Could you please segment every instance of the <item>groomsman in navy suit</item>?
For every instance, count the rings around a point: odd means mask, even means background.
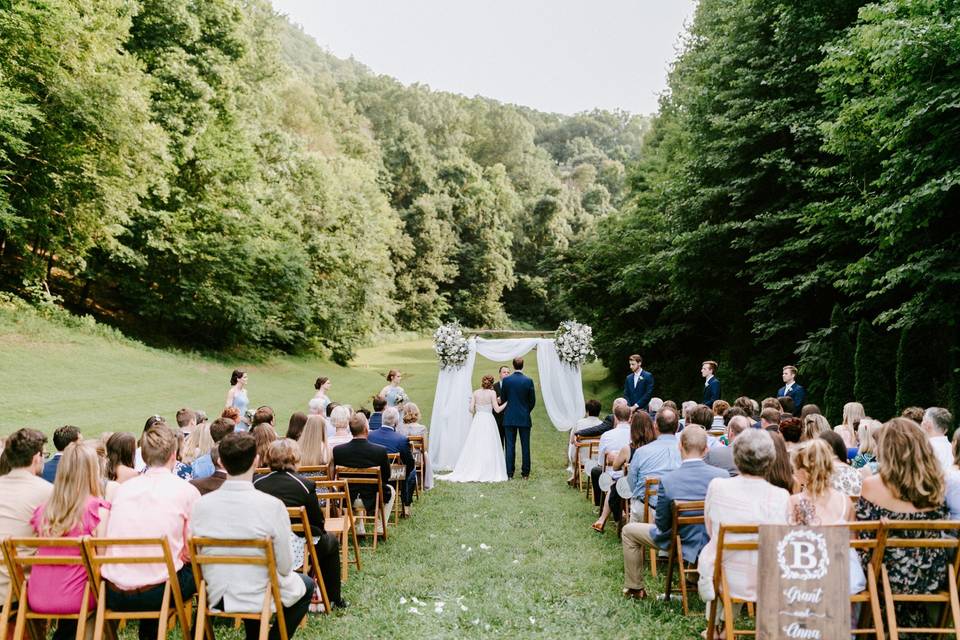
[[[715,376],[717,366],[717,362],[713,361],[703,361],[701,369],[701,374],[705,380],[703,396],[703,404],[712,409],[713,402],[721,398],[721,389],[720,382]]]
[[[633,410],[640,409],[647,410],[654,388],[654,379],[651,373],[642,369],[642,359],[640,355],[634,354],[629,357],[629,365],[631,373],[626,377],[623,396],[627,401],[628,406]]]
[[[779,389],[777,393],[777,397],[789,396],[794,402],[795,410],[799,413],[805,403],[806,395],[805,389],[800,385],[795,382],[797,371],[795,366],[789,365],[782,368],[782,378],[785,385]]]

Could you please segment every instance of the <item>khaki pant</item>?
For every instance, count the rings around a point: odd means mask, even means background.
[[[654,524],[632,522],[624,526],[621,533],[624,564],[624,587],[628,589],[639,589],[644,587],[642,565],[644,554],[650,549],[660,550],[653,541],[651,534]]]

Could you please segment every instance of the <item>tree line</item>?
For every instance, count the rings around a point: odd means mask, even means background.
[[[290,351],[320,349],[342,362],[373,332],[399,329],[424,330],[452,317],[473,326],[556,321],[564,312],[554,304],[560,286],[546,268],[625,202],[627,168],[639,155],[648,120],[622,112],[591,112],[568,117],[406,85],[330,55],[261,0],[51,0],[44,2],[0,1],[0,287],[34,300],[59,303],[139,334],[188,346],[217,349],[251,346]]]
[[[960,46],[960,3],[931,0],[701,0],[651,127],[641,159],[630,169],[625,206],[599,223],[595,234],[573,245],[554,267],[565,304],[594,327],[599,354],[616,367],[632,352],[641,352],[661,386],[679,396],[699,397],[701,360],[719,360],[720,375],[744,393],[768,395],[777,388],[782,365],[800,363],[800,379],[836,424],[844,401],[861,399],[872,416],[884,420],[907,405],[960,407],[957,322],[960,317]]]

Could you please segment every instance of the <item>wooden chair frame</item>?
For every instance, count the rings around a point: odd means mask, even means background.
[[[239,540],[202,537],[193,537],[188,542],[190,548],[192,569],[197,586],[198,596],[198,606],[194,640],[215,640],[210,618],[229,618],[239,623],[244,620],[258,620],[260,624],[259,633],[259,640],[267,640],[270,627],[270,616],[275,612],[280,640],[288,640],[288,632],[282,611],[283,607],[277,576],[277,571],[272,540],[268,538]],[[214,603],[209,603],[202,571],[202,567],[209,564],[220,564],[262,566],[266,570],[269,582],[261,611],[253,613],[215,611],[210,608]],[[213,555],[202,552],[206,548],[247,549],[261,550],[263,554],[249,555]]]
[[[388,453],[391,469],[391,475],[390,482],[393,486],[395,491],[394,504],[391,515],[393,525],[399,525],[403,507],[401,496],[401,491],[406,479],[406,470],[405,465],[401,462],[399,453]]]
[[[882,553],[878,553],[878,548],[882,546],[886,532],[876,520],[865,522],[854,522],[844,525],[836,525],[848,527],[851,533],[850,547],[856,550],[869,551],[871,555],[865,574],[867,583],[864,591],[850,596],[851,605],[856,604],[863,604],[856,628],[850,630],[852,635],[872,635],[879,640],[884,640],[883,619],[880,607],[880,599],[877,578],[877,570],[882,558]],[[860,533],[873,533],[871,537],[861,539],[856,536]],[[872,622],[872,626],[866,626],[868,617]]]
[[[687,583],[687,575],[692,574],[698,574],[696,562],[691,565],[687,564],[683,557],[682,541],[679,532],[681,527],[696,525],[705,525],[704,518],[704,501],[677,501],[673,502],[672,517],[671,542],[668,561],[664,595],[665,601],[669,602],[671,595],[674,567],[677,566],[683,613],[689,616],[689,605]]]
[[[90,597],[92,593],[90,572],[83,549],[82,538],[11,538],[4,541],[4,550],[10,572],[11,586],[10,593],[14,591],[13,584],[16,583],[16,591],[20,594],[13,637],[14,640],[21,640],[31,621],[38,621],[34,626],[41,620],[53,619],[60,620],[77,620],[76,639],[81,640],[85,638]],[[27,594],[28,574],[29,568],[39,565],[76,566],[83,567],[87,577],[79,612],[75,614],[63,614],[37,613],[30,610]],[[71,548],[77,550],[77,555],[54,555],[40,557],[33,554],[20,555],[19,549],[31,549],[35,551],[43,548]],[[10,613],[5,606],[4,619]],[[5,640],[7,628],[0,637]]]
[[[580,450],[586,447],[588,459],[592,459],[599,452],[599,437],[581,438],[575,436],[575,450],[574,479],[578,490],[585,491],[588,499],[592,496],[592,483],[590,478],[586,475],[584,466],[580,459]],[[586,486],[584,489],[584,478]]]
[[[349,482],[346,478],[338,480],[330,480],[317,483],[318,496],[322,496],[326,499],[325,516],[325,528],[327,532],[337,535],[340,541],[341,565],[341,581],[347,581],[350,564],[355,564],[359,572],[361,568],[361,553],[355,526],[355,520],[349,490]],[[340,503],[340,515],[331,518],[331,504],[334,500]],[[352,544],[353,551],[353,561],[349,557],[349,549]]]
[[[19,606],[20,594],[19,585],[13,578],[15,572],[9,556],[5,538],[0,543],[0,553],[2,553],[4,565],[7,569],[10,578],[8,592],[3,604],[0,614],[0,640],[7,640],[10,620],[15,617],[16,611],[15,603]],[[27,632],[31,640],[44,640],[45,632],[38,623],[27,622]]]
[[[419,499],[420,494],[424,489],[425,458],[428,454],[426,447],[426,443],[425,436],[407,436],[415,459],[415,467],[417,471],[416,495]],[[420,452],[419,461],[417,457],[418,450]]]
[[[303,565],[299,567],[304,575],[308,575],[312,572],[317,585],[324,608],[324,613],[331,613],[331,607],[326,588],[320,569],[319,559],[316,550],[311,528],[305,507],[288,507],[287,511],[291,521],[291,531],[293,535],[303,534],[305,542],[305,552]]]
[[[325,481],[330,479],[330,469],[328,465],[308,465],[304,466],[300,466],[297,470],[297,473],[316,483],[317,482]]]
[[[644,478],[644,508],[643,512],[644,522],[648,523],[652,523],[651,515],[650,498],[658,496],[660,481],[660,477]],[[651,569],[650,572],[652,577],[657,578],[657,564],[658,550],[654,549],[649,549],[649,557]],[[615,491],[615,486],[610,489]]]
[[[94,627],[94,639],[101,639],[107,622],[114,620],[122,621],[152,619],[158,619],[158,640],[163,640],[166,636],[172,618],[180,624],[183,637],[187,637],[191,632],[190,617],[182,595],[169,543],[166,537],[156,538],[96,538],[84,537],[82,541],[89,572],[96,593],[97,609]],[[164,583],[164,591],[159,611],[154,612],[140,611],[131,612],[110,610],[106,608],[107,581],[101,575],[103,565],[118,565],[120,564],[164,564],[167,569],[167,579]],[[160,547],[160,554],[148,554],[133,556],[106,556],[105,551],[112,547]],[[103,554],[97,549],[104,549]],[[171,610],[171,595],[173,601]]]
[[[735,551],[758,551],[759,529],[758,525],[721,525],[718,535],[717,552],[713,579],[715,596],[709,607],[709,617],[707,631],[707,638],[714,638],[716,633],[716,623],[718,603],[722,603],[724,614],[724,636],[726,640],[734,640],[740,635],[756,636],[756,629],[736,629],[733,608],[733,604],[754,604],[749,601],[731,597],[729,593],[726,573],[723,563],[724,552]],[[732,541],[727,538],[731,535],[754,535],[753,540],[738,540]]]
[[[375,486],[377,490],[374,514],[355,515],[355,519],[364,522],[369,521],[373,527],[373,550],[376,551],[379,537],[382,536],[385,541],[388,537],[388,515],[385,508],[384,497],[384,490],[379,467],[370,467],[364,468],[346,467],[337,465],[335,471],[337,479],[341,479],[345,475],[351,485],[368,485]],[[377,530],[377,522],[382,526],[382,535]],[[365,531],[363,535],[366,537],[372,534]],[[395,496],[396,500],[400,496]]]

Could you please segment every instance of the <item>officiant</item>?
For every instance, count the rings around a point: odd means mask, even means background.
[[[506,366],[501,366],[499,370],[499,380],[492,386],[497,396],[498,403],[502,403],[501,388],[501,381],[510,374],[510,368]],[[494,415],[497,425],[502,448],[505,446],[505,433],[503,421],[503,412],[495,412]]]

